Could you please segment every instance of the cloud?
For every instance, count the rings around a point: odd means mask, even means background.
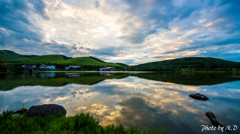
[[[103,48],[90,50],[92,54],[93,53],[94,55],[109,56],[117,56],[119,54],[124,53],[123,50],[127,50],[123,47],[119,46],[110,46],[112,47],[107,47]]]
[[[47,20],[51,20],[50,19],[46,14],[46,10],[45,12],[46,5],[45,2],[44,2],[41,0],[36,0],[34,1],[29,1],[29,4],[30,2],[33,6],[33,10],[38,14],[41,15],[42,18]]]
[[[101,7],[100,6],[100,4],[97,0],[95,3],[95,8]]]
[[[41,39],[41,35],[37,32],[34,32],[34,30],[38,29],[28,16],[30,15],[32,10],[33,10],[38,14],[45,18],[48,18],[44,11],[45,5],[44,7],[44,2],[40,0],[36,1],[31,1],[32,3],[28,2],[30,1],[24,0],[14,0],[6,1],[8,0],[4,0],[0,2],[0,16],[1,16],[0,20],[1,34],[5,35],[4,39],[2,35],[0,40],[4,40],[5,38],[11,37],[11,39],[18,40],[26,39],[31,40],[38,41],[38,43]],[[7,42],[2,42],[1,45],[9,44]],[[1,31],[4,30],[5,34]],[[31,7],[31,3],[33,6],[34,7]]]
[[[126,0],[122,1],[100,0],[84,0],[80,1],[76,0],[63,0],[59,1],[51,0],[37,0],[33,1],[29,0],[2,0],[0,3],[0,43],[1,49],[9,49],[24,54],[46,54],[59,53],[64,55],[73,57],[82,56],[94,56],[112,62],[120,61],[129,64],[138,64],[142,63],[176,58],[188,56],[214,56],[217,58],[230,59],[234,61],[239,61],[239,47],[235,47],[240,44],[240,21],[239,8],[240,4],[238,0],[227,0],[219,1],[197,0],[193,1],[189,0],[151,0],[147,1],[143,0]],[[221,50],[224,48],[225,52]]]

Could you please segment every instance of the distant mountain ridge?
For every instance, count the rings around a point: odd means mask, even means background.
[[[212,70],[217,68],[219,69],[223,68],[221,69],[231,68],[240,69],[240,62],[236,62],[219,59],[215,58],[207,57],[184,57],[186,58],[181,58],[170,60],[159,61],[146,63],[137,65],[135,66],[131,66],[131,69],[134,70],[139,70],[158,71],[172,71],[184,69],[188,68],[189,69],[206,70]],[[217,70],[220,71],[222,70]]]
[[[12,51],[8,50],[0,50],[0,54],[3,55],[7,55],[5,54],[12,55],[20,55]]]
[[[121,65],[113,63],[107,63],[97,58],[93,57],[80,57],[74,58],[68,57],[64,55],[39,55],[41,56],[35,55],[24,55],[18,54],[12,51],[8,50],[0,50],[0,54],[4,56],[3,59],[3,60],[11,63],[20,64],[51,64],[70,65],[80,65],[99,66],[117,66],[121,67]]]
[[[185,69],[200,70],[214,70],[214,69],[219,71],[229,69],[227,68],[232,69],[240,70],[240,62],[236,62],[219,59],[215,58],[207,57],[189,57],[181,58],[170,60],[151,62],[146,63],[132,66],[122,63],[108,63],[97,58],[93,57],[78,57],[74,58],[68,57],[64,55],[44,55],[40,56],[34,55],[21,55],[9,50],[0,50],[0,54],[4,56],[3,60],[11,63],[22,64],[46,64],[73,65],[79,65],[100,66],[116,66],[129,68],[125,70],[138,71],[173,71]]]

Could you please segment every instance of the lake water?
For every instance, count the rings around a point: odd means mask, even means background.
[[[150,73],[146,72],[138,73],[126,73],[100,72],[91,73],[69,72],[55,73],[57,72],[43,72],[31,75],[25,74],[0,74],[0,109],[11,109],[15,111],[19,109],[23,106],[29,108],[33,105],[48,104],[52,103],[64,106],[67,111],[67,116],[73,115],[79,112],[88,112],[92,115],[100,120],[100,124],[104,126],[113,123],[123,123],[127,128],[130,124],[137,125],[141,128],[151,127],[152,129],[161,128],[173,134],[180,134],[223,133],[220,131],[201,131],[203,127],[200,125],[205,125],[212,126],[211,121],[205,116],[205,112],[212,111],[219,122],[225,126],[231,126],[236,125],[238,129],[229,133],[240,133],[240,77],[236,75],[216,74],[192,74],[170,73]],[[200,93],[207,96],[210,100],[203,101],[192,99],[187,95],[196,93]]]

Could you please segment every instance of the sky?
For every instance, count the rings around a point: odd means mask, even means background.
[[[148,62],[165,60],[186,57],[211,57],[240,62],[240,0],[0,0],[0,50],[11,50],[23,55],[42,55],[59,54],[71,57],[79,57],[92,56],[108,62],[119,63],[123,63],[131,65],[135,65]]]

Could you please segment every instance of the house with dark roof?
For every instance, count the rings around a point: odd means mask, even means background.
[[[24,68],[27,69],[32,69],[36,68],[36,65],[25,65]],[[23,66],[22,65],[22,67],[23,67]]]
[[[116,70],[115,67],[108,67],[106,66],[102,68],[99,68],[100,71],[112,71]]]

